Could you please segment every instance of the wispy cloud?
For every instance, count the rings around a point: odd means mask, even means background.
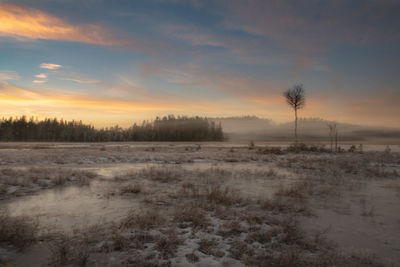
[[[163,3],[178,4],[182,4],[189,5],[195,8],[200,8],[204,6],[204,4],[202,0],[156,0],[156,2]]]
[[[41,65],[40,63],[40,68],[48,69],[50,70],[54,70],[58,69],[62,67],[62,65],[49,63],[42,63]]]
[[[139,38],[128,38],[124,36],[115,34],[113,29],[97,24],[73,24],[66,20],[44,11],[35,8],[18,6],[17,5],[0,3],[0,36],[7,36],[22,40],[37,39],[57,40],[90,44],[95,45],[125,47],[140,51],[147,52],[159,50],[164,51],[167,45],[163,42],[151,41],[140,41]],[[170,51],[173,48],[169,47]]]
[[[164,25],[163,28],[165,32],[169,35],[174,37],[178,40],[180,40],[190,44],[194,46],[207,46],[224,47],[228,45],[222,38],[210,32],[198,27],[186,25]]]
[[[47,77],[47,75],[42,73],[40,74],[34,76],[34,77],[42,79],[46,79]]]
[[[33,103],[51,104],[72,107],[83,107],[95,109],[108,110],[116,109],[117,110],[126,110],[130,111],[135,110],[166,110],[173,109],[171,104],[164,103],[164,105],[159,105],[159,103],[145,103],[132,100],[127,100],[113,99],[109,97],[93,96],[80,93],[74,93],[62,91],[54,89],[57,92],[40,91],[32,90],[6,84],[0,84],[0,94],[1,98],[0,101],[5,102],[9,101],[23,103]]]
[[[0,82],[3,81],[12,80],[16,80],[20,78],[18,74],[16,73],[18,72],[6,70],[0,70]]]
[[[228,30],[238,31],[262,40],[266,44],[271,44],[279,48],[281,57],[286,59],[293,67],[292,74],[298,76],[301,71],[308,69],[313,69],[319,71],[327,71],[327,68],[320,66],[329,52],[344,45],[359,46],[382,44],[396,44],[400,39],[400,23],[398,17],[400,6],[398,1],[349,1],[345,0],[327,1],[299,1],[281,0],[277,1],[249,0],[245,4],[239,0],[222,0],[217,3],[221,6],[217,10],[223,19],[222,25]]]
[[[47,82],[47,79],[43,79],[45,80],[33,80],[33,83],[38,84],[42,84]]]
[[[240,97],[246,95],[256,97],[262,92],[280,91],[282,84],[278,84],[277,81],[257,79],[250,75],[233,73],[222,67],[212,66],[212,67],[206,64],[191,64],[175,65],[177,66],[168,65],[152,66],[150,71],[152,75],[166,79],[167,82],[181,86],[188,89],[210,89],[214,94],[218,93],[222,93],[226,96],[233,97]],[[142,71],[147,72],[148,66],[142,66],[146,69]]]
[[[100,80],[94,79],[86,79],[70,78],[60,78],[63,80],[73,81],[74,82],[84,84],[96,84],[101,82]]]
[[[51,14],[37,9],[25,7],[21,7],[9,4],[0,4],[0,35],[11,36],[18,38],[43,39],[60,40],[110,46],[117,45],[123,45],[123,42],[115,38],[109,29],[102,26],[91,24],[84,24],[74,25]]]
[[[324,4],[312,1],[275,1],[249,0],[245,6],[241,0],[227,0],[221,1],[229,7],[224,14],[226,27],[243,31],[259,36],[271,38],[293,49],[297,52],[312,53],[323,51],[331,46],[345,42],[356,44],[370,42],[398,40],[400,36],[398,30],[400,26],[396,13],[399,9],[399,5],[394,1],[359,1],[351,2],[344,0],[331,1]]]

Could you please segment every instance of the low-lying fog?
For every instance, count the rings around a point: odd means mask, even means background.
[[[278,124],[269,119],[264,119],[253,116],[246,116],[242,117],[220,118],[212,119],[222,124],[223,129],[230,141],[243,141],[247,140],[268,141],[289,141],[293,140],[294,130],[294,122]],[[383,144],[400,144],[400,128],[364,126],[342,123],[336,123],[339,141],[373,142]],[[324,120],[319,118],[300,118],[298,122],[298,134],[301,141],[329,141],[329,131],[328,124],[332,124],[336,122]]]

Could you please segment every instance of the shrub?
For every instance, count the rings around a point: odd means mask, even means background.
[[[23,216],[14,217],[10,216],[8,210],[0,209],[0,242],[8,243],[18,248],[23,249],[31,244],[36,241],[37,237],[38,224],[33,220],[27,217]]]
[[[206,216],[206,213],[195,205],[196,204],[191,203],[187,203],[177,207],[173,215],[173,221],[181,225],[179,226],[186,227],[188,223],[191,226],[195,228],[203,228],[208,226],[209,222]]]
[[[141,192],[142,190],[142,188],[140,184],[126,184],[120,187],[120,194],[137,194]]]
[[[293,144],[287,147],[285,151],[297,153],[302,152],[327,152],[331,151],[327,149],[326,150],[325,145],[307,145],[303,143],[298,143],[300,144]]]
[[[261,148],[258,149],[258,153],[263,154],[272,154],[279,155],[283,154],[283,152],[281,148],[282,147],[271,147],[265,146],[267,147]]]

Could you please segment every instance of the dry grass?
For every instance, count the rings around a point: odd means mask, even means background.
[[[212,186],[205,189],[204,196],[206,200],[212,203],[222,205],[227,205],[227,206],[236,204],[240,202],[241,200],[240,196],[237,192],[235,193],[232,188],[226,187],[224,188],[220,186],[216,185]]]
[[[339,154],[341,155],[333,154],[334,155],[328,154],[317,157],[309,157],[300,154],[299,156],[289,157],[280,162],[280,166],[285,167],[294,168],[299,171],[305,170],[309,170],[316,174],[320,174],[322,178],[327,177],[343,177],[360,179],[373,178],[400,178],[399,173],[395,170],[388,170],[386,165],[391,163],[398,165],[398,156],[390,159],[391,160],[386,160],[384,155],[373,153],[367,153],[363,154]]]
[[[218,257],[222,257],[224,254],[225,253],[220,250],[218,250],[219,242],[218,240],[210,238],[202,238],[198,243],[198,251],[199,251],[207,255],[212,255]]]
[[[89,266],[89,254],[90,256],[89,240],[83,235],[75,234],[77,235],[68,234],[64,233],[60,233],[53,237],[49,244],[49,246],[51,253],[51,264],[57,266]]]
[[[142,187],[141,185],[137,183],[133,184],[129,183],[130,184],[126,184],[122,185],[119,189],[119,192],[121,195],[126,194],[137,194],[141,192],[142,191]]]
[[[257,153],[262,154],[267,154],[282,155],[283,153],[283,151],[281,147],[269,147],[267,146],[263,148],[259,148],[257,152]]]
[[[225,187],[217,184],[205,185],[195,185],[192,183],[184,182],[181,189],[175,196],[175,198],[178,198],[191,201],[192,200],[196,200],[199,206],[204,208],[208,210],[215,210],[219,205],[226,206],[231,206],[236,205],[242,203],[242,199],[239,192],[227,186]]]
[[[255,253],[253,248],[245,242],[244,242],[239,239],[234,239],[230,244],[230,246],[228,250],[230,256],[235,259],[241,261],[249,257],[252,257]]]
[[[242,233],[246,232],[248,230],[242,226],[240,221],[238,220],[229,220],[223,224],[218,232],[218,234],[224,237],[225,238],[231,236],[238,236]]]
[[[129,254],[129,258],[127,260],[120,262],[120,266],[132,266],[149,267],[168,266],[172,265],[166,260],[160,260],[155,252],[145,253],[137,252],[133,251]],[[108,266],[112,264],[104,264],[104,266]]]
[[[92,179],[97,175],[89,171],[61,168],[33,167],[28,169],[18,169],[4,168],[0,169],[0,196],[7,197],[12,194],[15,195],[20,195],[33,192],[41,189],[42,188],[49,188],[57,186],[62,186],[67,184],[83,186],[88,185]],[[17,188],[11,194],[7,194],[8,189],[11,185]]]
[[[185,255],[186,259],[191,263],[195,263],[199,261],[199,257],[193,252],[191,253],[189,253]]]
[[[37,240],[37,236],[38,226],[37,222],[31,218],[26,217],[22,216],[14,217],[10,216],[8,211],[0,208],[0,243],[4,243],[12,245],[20,249],[26,248]]]
[[[126,174],[114,176],[115,181],[137,180],[146,179],[153,181],[163,183],[170,183],[179,181],[185,172],[184,169],[174,166],[175,167],[165,166],[160,167],[150,166],[152,167],[147,167],[137,171],[130,172]]]
[[[7,191],[7,186],[3,184],[0,184],[0,198],[2,198],[2,196],[6,195],[8,190]]]
[[[157,210],[151,210],[139,211],[139,212],[132,210],[125,218],[121,220],[120,227],[127,228],[138,228],[143,230],[147,230],[152,229],[164,223],[164,219]]]
[[[280,187],[274,194],[272,198],[262,200],[260,204],[262,209],[268,210],[277,213],[294,213],[298,214],[309,215],[310,211],[308,207],[307,202],[308,197],[312,194],[314,187],[312,183],[307,180],[300,180],[291,185],[287,187]]]
[[[209,220],[206,215],[206,212],[198,207],[199,206],[194,203],[183,203],[185,204],[178,205],[175,210],[173,214],[173,221],[178,224],[181,228],[185,228],[189,226],[196,228],[204,228],[208,226],[209,224]]]
[[[170,230],[164,235],[159,236],[156,240],[155,245],[154,243],[154,248],[161,254],[162,258],[166,259],[171,258],[175,255],[177,248],[182,242],[182,241],[178,236],[174,229]]]
[[[181,177],[183,173],[184,172],[180,169],[167,167],[151,167],[143,169],[142,171],[138,174],[144,178],[152,179],[151,180],[163,183],[169,183],[171,182],[178,181]]]
[[[304,179],[297,181],[293,184],[289,186],[285,187],[281,186],[278,191],[275,192],[275,196],[282,197],[286,197],[300,200],[306,198],[311,194],[313,185],[312,185],[310,181],[305,179]]]

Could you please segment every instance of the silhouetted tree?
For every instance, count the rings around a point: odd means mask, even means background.
[[[286,90],[283,94],[285,98],[287,103],[294,109],[295,113],[295,141],[296,145],[298,143],[297,128],[297,120],[298,122],[297,110],[303,108],[305,104],[305,92],[304,88],[302,84],[296,84],[290,89]]]

